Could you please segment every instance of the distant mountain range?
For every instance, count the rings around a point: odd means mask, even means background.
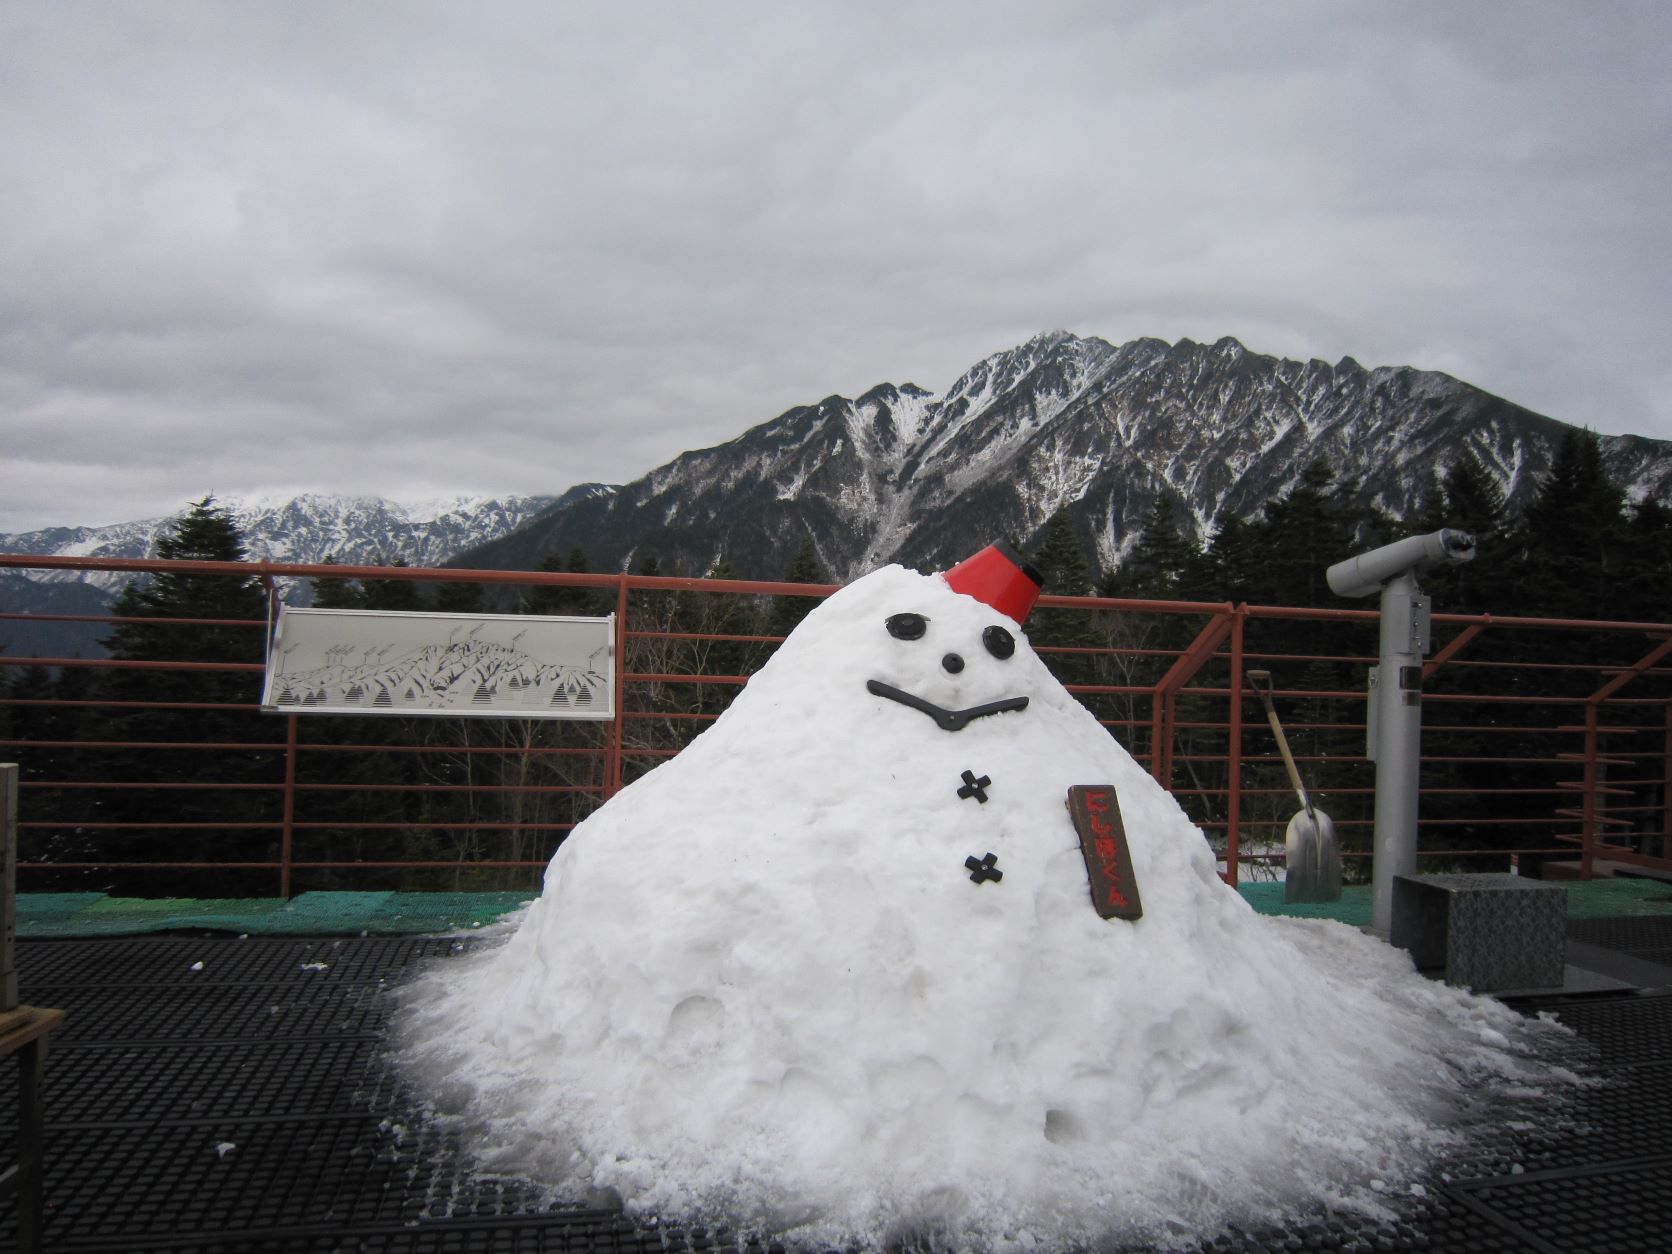
[[[1204,540],[1225,513],[1248,517],[1291,486],[1307,463],[1322,458],[1371,502],[1396,515],[1406,514],[1434,477],[1468,449],[1499,482],[1512,509],[1525,504],[1568,427],[1448,376],[1406,367],[1367,370],[1348,357],[1333,365],[1256,355],[1229,337],[1211,345],[1143,339],[1118,346],[1058,331],[985,358],[938,396],[911,384],[879,384],[854,400],[839,396],[793,409],[717,447],[687,453],[618,490],[563,500],[515,531],[451,560],[459,566],[526,570],[548,552],[584,548],[593,569],[620,569],[653,554],[664,572],[704,573],[722,554],[741,576],[777,578],[809,535],[827,571],[844,580],[890,560],[941,568],[995,536],[1031,544],[1055,510],[1064,508],[1101,570],[1116,567],[1157,496],[1172,498],[1182,527]],[[1609,471],[1634,495],[1665,495],[1672,478],[1672,443],[1624,435],[1599,437]]]
[[[995,536],[1031,545],[1055,510],[1064,508],[1102,571],[1116,567],[1158,495],[1175,501],[1181,525],[1203,540],[1226,513],[1248,517],[1293,485],[1303,466],[1322,458],[1374,505],[1402,515],[1466,448],[1498,480],[1512,509],[1524,506],[1568,427],[1444,374],[1403,367],[1366,369],[1353,360],[1300,362],[1252,353],[1229,337],[1212,344],[1141,339],[1120,345],[1055,331],[979,361],[941,395],[909,384],[878,384],[855,399],[836,396],[788,411],[717,447],[685,453],[624,487],[584,484],[552,497],[461,498],[423,509],[372,498],[305,496],[284,502],[227,501],[254,556],[280,560],[536,569],[545,556],[583,548],[594,571],[624,569],[653,554],[664,572],[704,573],[723,555],[741,577],[778,578],[806,536],[833,577],[846,580],[889,560],[942,568]],[[0,609],[98,614],[123,577],[36,576],[0,571]],[[144,556],[169,518],[105,528],[62,528],[0,537],[0,552]],[[1634,496],[1667,497],[1672,484],[1672,442],[1629,436],[1598,438],[1610,473]],[[16,652],[32,652],[13,624],[0,626]]]
[[[240,527],[251,557],[262,560],[310,563],[333,559],[341,563],[376,565],[401,560],[412,566],[435,566],[458,553],[510,532],[547,509],[608,489],[585,486],[557,496],[460,497],[424,505],[405,505],[379,498],[309,494],[285,500],[225,498],[219,501]],[[97,615],[107,611],[129,575],[103,572],[29,572],[0,569],[0,611]],[[0,534],[0,553],[127,558],[154,557],[156,538],[176,523],[179,515],[101,527],[60,527],[19,534]],[[103,652],[96,640],[109,629],[99,625],[31,624],[0,621],[0,642],[15,654],[57,655],[60,650],[89,657]]]
[[[544,511],[595,491],[584,486],[562,496],[457,497],[427,504],[401,504],[377,497],[306,494],[281,501],[262,498],[216,498],[240,528],[253,559],[289,562],[320,562],[329,558],[344,564],[382,564],[399,559],[411,565],[436,566],[451,556],[509,532]],[[99,527],[58,527],[17,534],[0,533],[0,552],[68,556],[139,558],[155,555],[155,541],[185,513],[185,502],[177,515]],[[91,575],[87,580],[98,586],[121,587],[126,575]]]

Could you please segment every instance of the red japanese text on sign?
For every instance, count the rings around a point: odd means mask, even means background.
[[[1067,804],[1079,838],[1089,877],[1093,905],[1102,917],[1135,920],[1142,916],[1142,908],[1117,797],[1112,786],[1076,786],[1069,789]]]

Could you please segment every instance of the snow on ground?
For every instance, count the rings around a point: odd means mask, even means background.
[[[1536,1036],[1557,1030],[1415,975],[1405,954],[1337,923],[1263,919],[1218,879],[1207,843],[1174,802],[1048,673],[1013,622],[934,577],[888,566],[843,589],[811,614],[716,724],[683,753],[621,793],[571,835],[550,864],[544,892],[503,947],[443,966],[411,991],[403,1055],[441,1112],[467,1119],[486,1167],[546,1181],[572,1198],[618,1198],[631,1210],[828,1241],[937,1237],[978,1248],[1058,1248],[1075,1242],[1159,1242],[1318,1205],[1374,1209],[1458,1139],[1466,1104],[1494,1083],[1530,1093],[1563,1077],[1535,1060]],[[1137,922],[1099,918],[1063,797],[1071,784],[1115,785],[1145,912]],[[1023,699],[949,730],[933,714]],[[1003,880],[973,883],[964,860],[992,852]],[[958,795],[965,770],[987,778],[986,799]]]

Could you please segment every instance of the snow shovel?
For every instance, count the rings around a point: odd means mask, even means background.
[[[1273,703],[1271,672],[1264,670],[1248,670],[1245,676],[1263,704],[1292,785],[1296,791],[1302,808],[1289,822],[1285,836],[1287,856],[1285,883],[1285,902],[1329,902],[1339,900],[1341,894],[1342,870],[1339,849],[1332,820],[1312,804],[1304,787]]]

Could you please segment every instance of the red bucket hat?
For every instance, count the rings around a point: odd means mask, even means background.
[[[945,572],[943,578],[953,590],[973,597],[1015,620],[1019,624],[1025,621],[1039,595],[1043,582],[1043,575],[1008,543],[997,541]]]

